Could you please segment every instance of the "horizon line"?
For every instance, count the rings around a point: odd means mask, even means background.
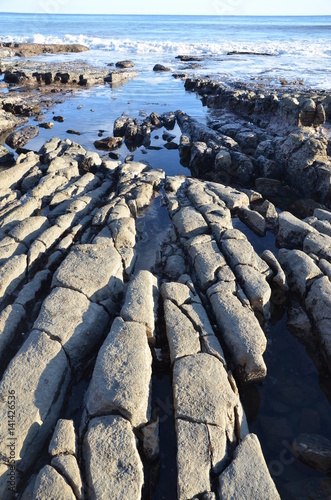
[[[0,11],[0,14],[9,14],[38,15],[57,16],[61,15],[92,16],[90,15],[103,16],[105,15],[110,16],[135,16],[139,17],[146,16],[163,16],[176,17],[174,16],[183,17],[297,17],[295,18],[304,17],[331,17],[331,14],[306,14],[302,15],[284,14],[221,14],[223,15],[217,14],[140,14],[98,13],[59,13],[37,12],[20,12]]]

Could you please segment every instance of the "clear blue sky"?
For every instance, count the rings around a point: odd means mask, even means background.
[[[120,1],[116,0],[34,0],[0,0],[0,12],[80,13],[113,14],[159,14],[224,15],[331,15],[331,0],[279,0],[275,1],[261,0],[200,0],[195,2],[191,0],[163,0],[159,1],[129,0]]]

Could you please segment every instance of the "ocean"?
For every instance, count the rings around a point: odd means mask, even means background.
[[[155,62],[171,65],[172,70],[180,70],[184,65],[174,58],[180,54],[202,55],[205,59],[202,68],[197,67],[190,71],[197,75],[207,73],[223,81],[235,81],[256,82],[279,86],[284,80],[290,83],[299,83],[314,88],[331,89],[331,16],[299,17],[165,16],[76,15],[24,14],[1,14],[0,16],[0,41],[34,42],[45,43],[80,43],[88,46],[91,50],[88,54],[76,55],[77,60],[83,58],[100,65],[121,59],[132,59],[140,71],[148,71]],[[227,55],[233,51],[265,53],[271,56],[245,55]]]

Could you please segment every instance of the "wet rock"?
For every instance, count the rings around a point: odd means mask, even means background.
[[[53,128],[54,127],[54,123],[50,121],[51,122],[47,122],[41,123],[39,125],[40,128],[48,129],[48,130]]]
[[[164,148],[166,148],[168,150],[177,150],[179,148],[178,144],[174,143],[176,142],[170,141],[172,142],[166,142],[168,143],[164,144]]]
[[[60,500],[75,500],[75,496],[73,491],[62,476],[56,471],[54,467],[47,465],[39,472],[34,488],[33,495],[34,500],[43,500],[46,498],[56,498]]]
[[[204,60],[204,57],[200,56],[184,55],[180,55],[176,56],[176,59],[180,59],[183,62],[191,62],[195,61],[200,62]]]
[[[119,61],[116,63],[116,67],[122,69],[126,69],[131,68],[135,66],[134,62],[129,60],[125,60],[123,61]]]
[[[293,441],[292,448],[299,458],[305,463],[323,472],[329,472],[331,469],[331,441],[322,436],[314,434],[311,435],[307,434],[302,434]]]
[[[89,48],[83,45],[77,44],[49,44],[27,43],[2,43],[0,46],[3,47],[7,47],[14,51],[16,56],[23,57],[28,57],[45,54],[46,53],[52,54],[63,53],[77,53],[84,52],[89,50]]]
[[[144,481],[143,466],[136,447],[135,437],[130,424],[128,421],[118,416],[107,416],[94,419],[90,421],[84,441],[84,446],[83,450],[85,459],[88,488],[88,497],[95,500],[102,497],[120,500],[124,498],[129,498],[133,500],[140,500]]]
[[[138,76],[140,74],[139,73],[135,71],[115,70],[114,69],[107,77],[103,78],[105,83],[109,83],[112,85],[116,87],[117,86],[122,85],[129,80]]]
[[[54,115],[53,120],[57,122],[62,123],[66,120],[65,119],[64,117],[59,115],[60,116],[55,116]]]
[[[39,131],[38,127],[31,126],[27,126],[14,132],[7,137],[6,140],[6,144],[10,147],[14,149],[25,146],[28,142],[34,138],[39,135]]]
[[[109,137],[107,138],[101,139],[94,142],[94,145],[97,149],[102,150],[108,151],[120,148],[122,145],[122,138],[120,137]]]
[[[147,423],[150,418],[150,399],[151,367],[152,359],[147,339],[145,327],[138,323],[126,322],[116,317],[109,334],[98,355],[89,389],[86,404],[89,415],[105,414],[114,411],[120,412],[125,418],[129,419],[134,427]]]
[[[161,64],[157,64],[153,67],[153,71],[158,72],[171,72],[171,69]]]
[[[3,146],[0,146],[0,166],[4,166],[8,167],[12,166],[15,162],[13,154],[8,151],[8,149]]]
[[[227,469],[223,472],[219,478],[218,495],[225,500],[241,500],[243,497],[263,500],[267,498],[271,500],[281,499],[279,495],[268,471],[258,439],[254,434],[248,434],[234,452],[234,460]]]

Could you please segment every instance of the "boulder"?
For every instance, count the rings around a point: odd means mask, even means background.
[[[126,60],[122,61],[118,61],[116,64],[116,67],[122,69],[126,69],[131,68],[135,66],[134,62],[130,60]]]
[[[98,150],[111,151],[117,149],[121,147],[123,142],[121,137],[109,137],[101,139],[94,141],[94,145]]]
[[[161,64],[157,64],[153,67],[153,71],[156,72],[171,72],[171,69]]]
[[[11,133],[6,139],[6,144],[10,147],[16,150],[17,149],[26,145],[32,139],[39,135],[39,131],[38,127],[32,126],[28,126]]]
[[[293,442],[292,447],[296,455],[304,462],[318,470],[328,473],[331,469],[331,441],[322,436],[318,435],[300,434]]]

